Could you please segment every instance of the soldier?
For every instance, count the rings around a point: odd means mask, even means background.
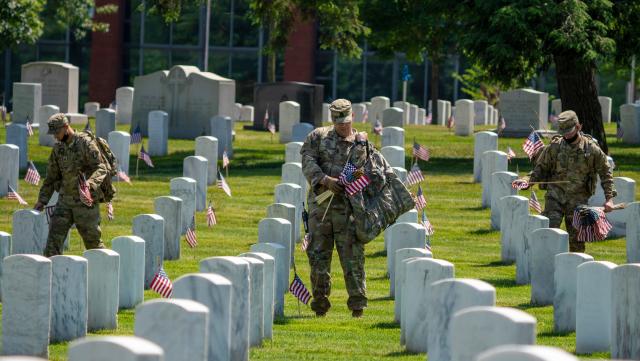
[[[560,114],[557,122],[559,135],[553,137],[550,144],[544,147],[535,158],[535,166],[528,178],[522,178],[515,181],[519,183],[526,182],[543,182],[568,181],[568,183],[541,185],[541,189],[546,189],[544,216],[549,218],[550,227],[559,228],[563,218],[569,236],[571,252],[585,252],[585,243],[577,241],[577,231],[572,225],[574,208],[579,205],[587,204],[589,199],[595,192],[597,177],[599,175],[606,200],[604,204],[604,209],[606,213],[613,209],[613,198],[617,194],[614,188],[611,169],[608,163],[607,157],[592,137],[581,132],[582,127],[574,111],[565,111]]]
[[[62,112],[51,116],[48,121],[48,134],[52,134],[58,142],[54,146],[48,161],[46,177],[40,191],[38,199],[34,209],[41,211],[48,202],[54,191],[59,191],[59,198],[54,212],[50,220],[50,225],[45,252],[45,256],[49,257],[62,254],[64,241],[71,226],[75,223],[77,229],[83,239],[86,249],[104,248],[101,238],[99,202],[97,202],[100,186],[108,173],[107,167],[101,160],[99,148],[95,141],[87,134],[83,132],[75,132],[67,118]],[[81,202],[79,195],[79,176],[84,176],[89,186],[90,192],[94,201],[90,208]]]
[[[310,262],[313,299],[311,306],[318,316],[324,316],[331,306],[329,299],[331,284],[330,269],[334,243],[339,256],[349,297],[347,304],[354,317],[361,317],[367,304],[364,264],[364,244],[356,240],[355,227],[350,203],[338,178],[348,159],[365,159],[367,132],[358,133],[352,126],[352,116],[351,103],[343,98],[331,102],[330,109],[333,126],[318,128],[308,135],[301,149],[303,173],[312,187],[308,195],[309,215],[309,231],[311,239],[306,252]],[[332,200],[317,204],[315,197],[330,189],[334,194]]]

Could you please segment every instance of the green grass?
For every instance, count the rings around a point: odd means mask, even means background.
[[[455,136],[444,128],[435,126],[406,126],[407,156],[413,138],[431,149],[432,161],[421,164],[427,181],[423,184],[428,203],[428,213],[436,231],[432,241],[434,256],[455,263],[456,278],[477,278],[493,284],[497,290],[497,305],[522,309],[537,318],[538,344],[557,346],[571,352],[575,352],[575,333],[557,334],[553,332],[553,307],[534,307],[529,304],[530,287],[515,285],[515,265],[501,265],[499,233],[490,229],[489,210],[480,208],[481,186],[472,182],[473,138]],[[424,360],[424,354],[407,354],[399,343],[399,326],[393,323],[393,300],[388,298],[389,289],[382,235],[366,246],[369,306],[363,319],[352,319],[346,305],[347,296],[337,255],[334,256],[332,307],[326,318],[315,318],[309,308],[303,305],[299,312],[296,300],[290,295],[286,296],[285,317],[276,321],[273,340],[251,351],[251,360],[367,360],[389,358],[405,360]],[[184,274],[198,271],[198,261],[206,257],[238,254],[246,251],[257,239],[257,224],[266,214],[266,207],[273,202],[273,188],[279,182],[285,146],[271,141],[268,133],[241,130],[243,124],[238,124],[234,147],[235,157],[232,161],[228,179],[234,197],[230,199],[214,186],[209,187],[209,195],[217,208],[218,225],[211,229],[206,228],[204,212],[197,214],[199,247],[193,250],[183,245],[181,260],[165,262],[165,269],[172,279]],[[116,220],[103,222],[103,239],[108,247],[115,236],[131,234],[131,218],[142,213],[153,213],[153,198],[169,194],[169,179],[182,175],[182,159],[193,153],[193,141],[173,140],[169,144],[170,154],[164,157],[154,157],[155,170],[140,164],[140,177],[132,177],[133,185],[121,184],[115,205]],[[606,125],[611,152],[619,168],[614,174],[640,179],[640,148],[623,145],[614,139],[615,125]],[[625,262],[625,243],[623,238],[587,245],[587,252],[597,260],[608,260],[619,264]],[[519,158],[509,166],[512,171],[518,166],[521,175],[531,167],[521,149],[522,139],[499,139],[500,150],[510,146],[519,153]],[[118,330],[103,331],[98,334],[133,334],[134,316],[132,309],[119,312]],[[29,154],[43,174],[50,148],[37,146],[37,136],[29,140]],[[17,203],[0,198],[0,230],[11,232],[11,215],[18,207]],[[296,262],[300,276],[309,286],[309,268],[305,253],[296,249]],[[33,206],[39,189],[20,180],[20,193]],[[51,344],[51,360],[66,360],[68,344]],[[80,255],[84,249],[79,236],[75,230],[72,234],[70,254]],[[132,148],[131,174],[135,174],[135,152]],[[153,292],[145,291],[146,300],[157,297]],[[605,353],[590,356],[594,358],[609,358]],[[5,139],[3,127],[0,131],[0,139]]]

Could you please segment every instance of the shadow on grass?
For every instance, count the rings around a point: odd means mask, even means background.
[[[283,316],[279,316],[274,319],[273,323],[279,325],[285,325],[290,324],[291,320],[300,319],[309,319],[316,318],[316,316],[311,314],[303,314],[297,315],[286,316],[282,317]]]
[[[471,234],[478,235],[485,235],[493,233],[499,231],[494,230],[489,228],[490,229],[477,229],[470,232]]]
[[[378,297],[369,299],[369,301],[374,302],[383,301],[387,301],[392,300],[394,299],[390,296],[381,296],[383,297]]]
[[[538,308],[542,308],[547,307],[552,305],[543,305],[533,304],[529,302],[527,303],[523,303],[519,304],[516,306],[518,309],[525,310]]]
[[[486,209],[481,206],[471,206],[469,207],[462,207],[459,209],[463,210],[480,211]]]
[[[520,285],[515,282],[515,281],[516,280],[504,278],[506,279],[486,278],[481,278],[479,279],[490,284],[496,287],[510,288],[524,286],[526,285]]]
[[[368,277],[368,279],[373,281],[375,280],[379,281],[382,280],[386,280],[389,278],[385,275],[381,275],[383,276],[373,277]]]
[[[545,331],[547,332],[542,332],[538,334],[538,336],[543,337],[561,337],[568,336],[574,333],[573,331],[558,332],[552,331]]]
[[[513,262],[505,263],[502,261],[493,261],[491,262],[486,264],[478,265],[481,267],[501,267],[513,265]]]
[[[373,258],[386,257],[387,253],[386,250],[382,250],[371,254],[366,257],[370,258]]]
[[[407,350],[402,350],[404,351],[399,351],[391,352],[385,355],[385,356],[392,357],[400,357],[405,356],[416,355],[416,353],[413,353]]]
[[[371,326],[371,328],[384,329],[399,329],[400,327],[401,326],[397,323],[393,322],[379,322]]]

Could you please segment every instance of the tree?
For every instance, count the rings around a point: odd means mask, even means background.
[[[517,81],[522,84],[540,71],[555,63],[558,87],[564,111],[570,109],[576,111],[585,131],[595,137],[604,151],[608,153],[595,79],[598,63],[613,58],[622,63],[629,61],[629,56],[640,50],[640,33],[636,29],[640,16],[638,12],[640,5],[638,0],[619,1],[597,0],[566,0],[558,1],[536,0],[516,0],[507,2],[500,0],[484,0],[480,1],[449,1],[459,16],[459,27],[468,31],[461,32],[460,41],[466,55],[478,62],[493,78],[504,82]]]
[[[255,25],[263,26],[267,30],[268,38],[264,49],[267,56],[267,78],[269,82],[275,82],[276,54],[283,52],[287,45],[289,36],[297,19],[304,21],[317,20],[319,27],[319,44],[322,49],[333,49],[342,55],[353,58],[358,58],[362,51],[358,44],[358,40],[364,35],[368,35],[369,30],[360,19],[360,9],[356,0],[251,0],[249,17]]]
[[[432,117],[437,120],[438,114],[437,104],[440,68],[446,59],[456,48],[456,38],[453,24],[456,20],[455,13],[447,11],[447,7],[443,5],[448,1],[382,0],[363,0],[363,15],[366,25],[372,29],[370,41],[382,55],[390,56],[395,52],[404,52],[409,60],[419,63],[427,56],[431,63],[431,76],[430,80],[431,90]]]

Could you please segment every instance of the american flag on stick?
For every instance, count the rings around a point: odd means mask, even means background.
[[[621,121],[618,121],[617,124],[616,137],[619,139],[623,138],[624,133],[623,129],[621,125]]]
[[[161,265],[158,272],[154,276],[150,285],[150,288],[165,298],[170,298],[173,290],[173,286],[171,281]]]
[[[432,236],[434,233],[434,229],[431,223],[427,217],[426,214],[426,212],[423,208],[422,211],[421,224],[425,227],[427,236]]]
[[[506,151],[508,161],[516,157],[516,154],[511,147],[507,147],[507,153]]]
[[[429,113],[425,116],[425,124],[432,124],[432,115],[433,114]]]
[[[413,150],[413,156],[417,158],[421,159],[425,161],[429,161],[430,155],[430,151],[425,147],[421,145],[414,141]]]
[[[217,221],[215,213],[211,203],[210,201],[207,210],[207,223],[208,227],[212,227],[212,226],[217,224]]]
[[[416,161],[412,167],[407,176],[407,180],[406,181],[407,185],[411,186],[412,185],[417,184],[424,180],[424,179],[423,175],[419,166]]]
[[[131,182],[129,176],[124,172],[120,169],[118,169],[116,175],[117,179],[123,181],[129,184],[131,184]]]
[[[197,245],[197,237],[195,231],[195,215],[192,219],[191,225],[187,228],[186,234],[185,238],[188,244],[191,248],[195,248]]]
[[[50,223],[50,219],[53,215],[56,207],[56,205],[53,205],[49,206],[45,206],[44,208],[44,212],[46,216],[47,222],[48,223]]]
[[[107,206],[107,216],[108,220],[112,220],[115,218],[114,215],[114,208],[112,204],[112,202],[108,202],[106,208]]]
[[[367,186],[370,182],[369,178],[365,175],[362,169],[358,170],[352,162],[348,160],[339,176],[339,182],[345,187],[345,191],[349,196],[353,195],[362,190]]]
[[[223,151],[222,160],[222,164],[223,168],[227,168],[228,167],[230,163],[226,149]]]
[[[33,136],[34,134],[34,133],[31,120],[29,116],[27,116],[26,122],[26,126],[28,134],[28,136]]]
[[[530,208],[534,209],[536,212],[540,213],[542,212],[542,208],[540,203],[534,191],[532,191],[529,200],[529,204]]]
[[[555,110],[552,110],[550,116],[549,114],[549,119],[548,119],[550,123],[555,124],[557,122],[558,118],[559,117],[555,114]]]
[[[32,161],[29,161],[28,167],[25,176],[24,180],[28,183],[34,185],[38,185],[41,178],[37,169]]]
[[[416,205],[416,209],[419,211],[425,208],[426,206],[426,200],[423,193],[421,186],[419,184],[418,189],[414,200]]]
[[[90,192],[88,183],[84,175],[79,175],[78,178],[78,185],[80,201],[85,205],[90,208],[93,204],[93,200]]]
[[[521,190],[526,189],[530,186],[529,182],[526,180],[517,180],[519,179],[512,181],[512,188],[517,190]]]
[[[130,144],[140,144],[142,141],[142,137],[141,130],[139,125],[138,124],[131,135],[130,142]]]
[[[303,252],[306,251],[309,245],[310,241],[310,235],[309,233],[305,233],[305,234],[302,241],[301,242],[301,249]]]
[[[452,129],[455,125],[455,119],[453,114],[452,113],[447,121],[447,125],[446,123],[447,128]]]
[[[263,119],[263,124],[264,128],[267,128],[269,123],[269,118],[268,105]]]
[[[276,127],[274,123],[273,122],[269,122],[267,126],[268,131],[273,135],[275,135],[276,131]]]
[[[368,121],[368,110],[365,104],[365,108],[363,114],[362,123],[367,123]]]
[[[612,226],[606,218],[602,207],[591,207],[580,205],[574,211],[572,223],[573,227],[578,231],[577,240],[580,242],[591,242],[604,240],[612,228]]]
[[[538,151],[544,147],[544,143],[536,131],[532,131],[525,141],[523,145],[523,149],[530,159],[531,159],[536,155]]]
[[[142,145],[139,153],[138,158],[142,160],[150,167],[154,167],[153,163],[150,156],[145,150],[143,145]]]
[[[308,304],[308,303],[311,298],[311,294],[307,289],[302,281],[297,274],[294,274],[294,278],[291,283],[289,287],[289,291],[304,304]]]
[[[12,199],[16,200],[22,205],[26,205],[28,204],[9,184],[8,188],[7,199]]]
[[[219,179],[217,180],[217,184],[218,188],[222,189],[230,198],[232,196],[230,187],[220,172],[219,173]]]
[[[0,106],[0,116],[2,120],[3,123],[7,122],[6,121],[6,117],[7,111],[6,106],[2,105],[4,106]]]
[[[501,133],[503,132],[506,127],[506,122],[503,116],[502,118],[501,116],[498,127],[498,132]]]
[[[373,130],[376,135],[382,135],[383,131],[383,127],[380,121],[378,120],[376,120],[376,122],[374,125],[374,126]]]

